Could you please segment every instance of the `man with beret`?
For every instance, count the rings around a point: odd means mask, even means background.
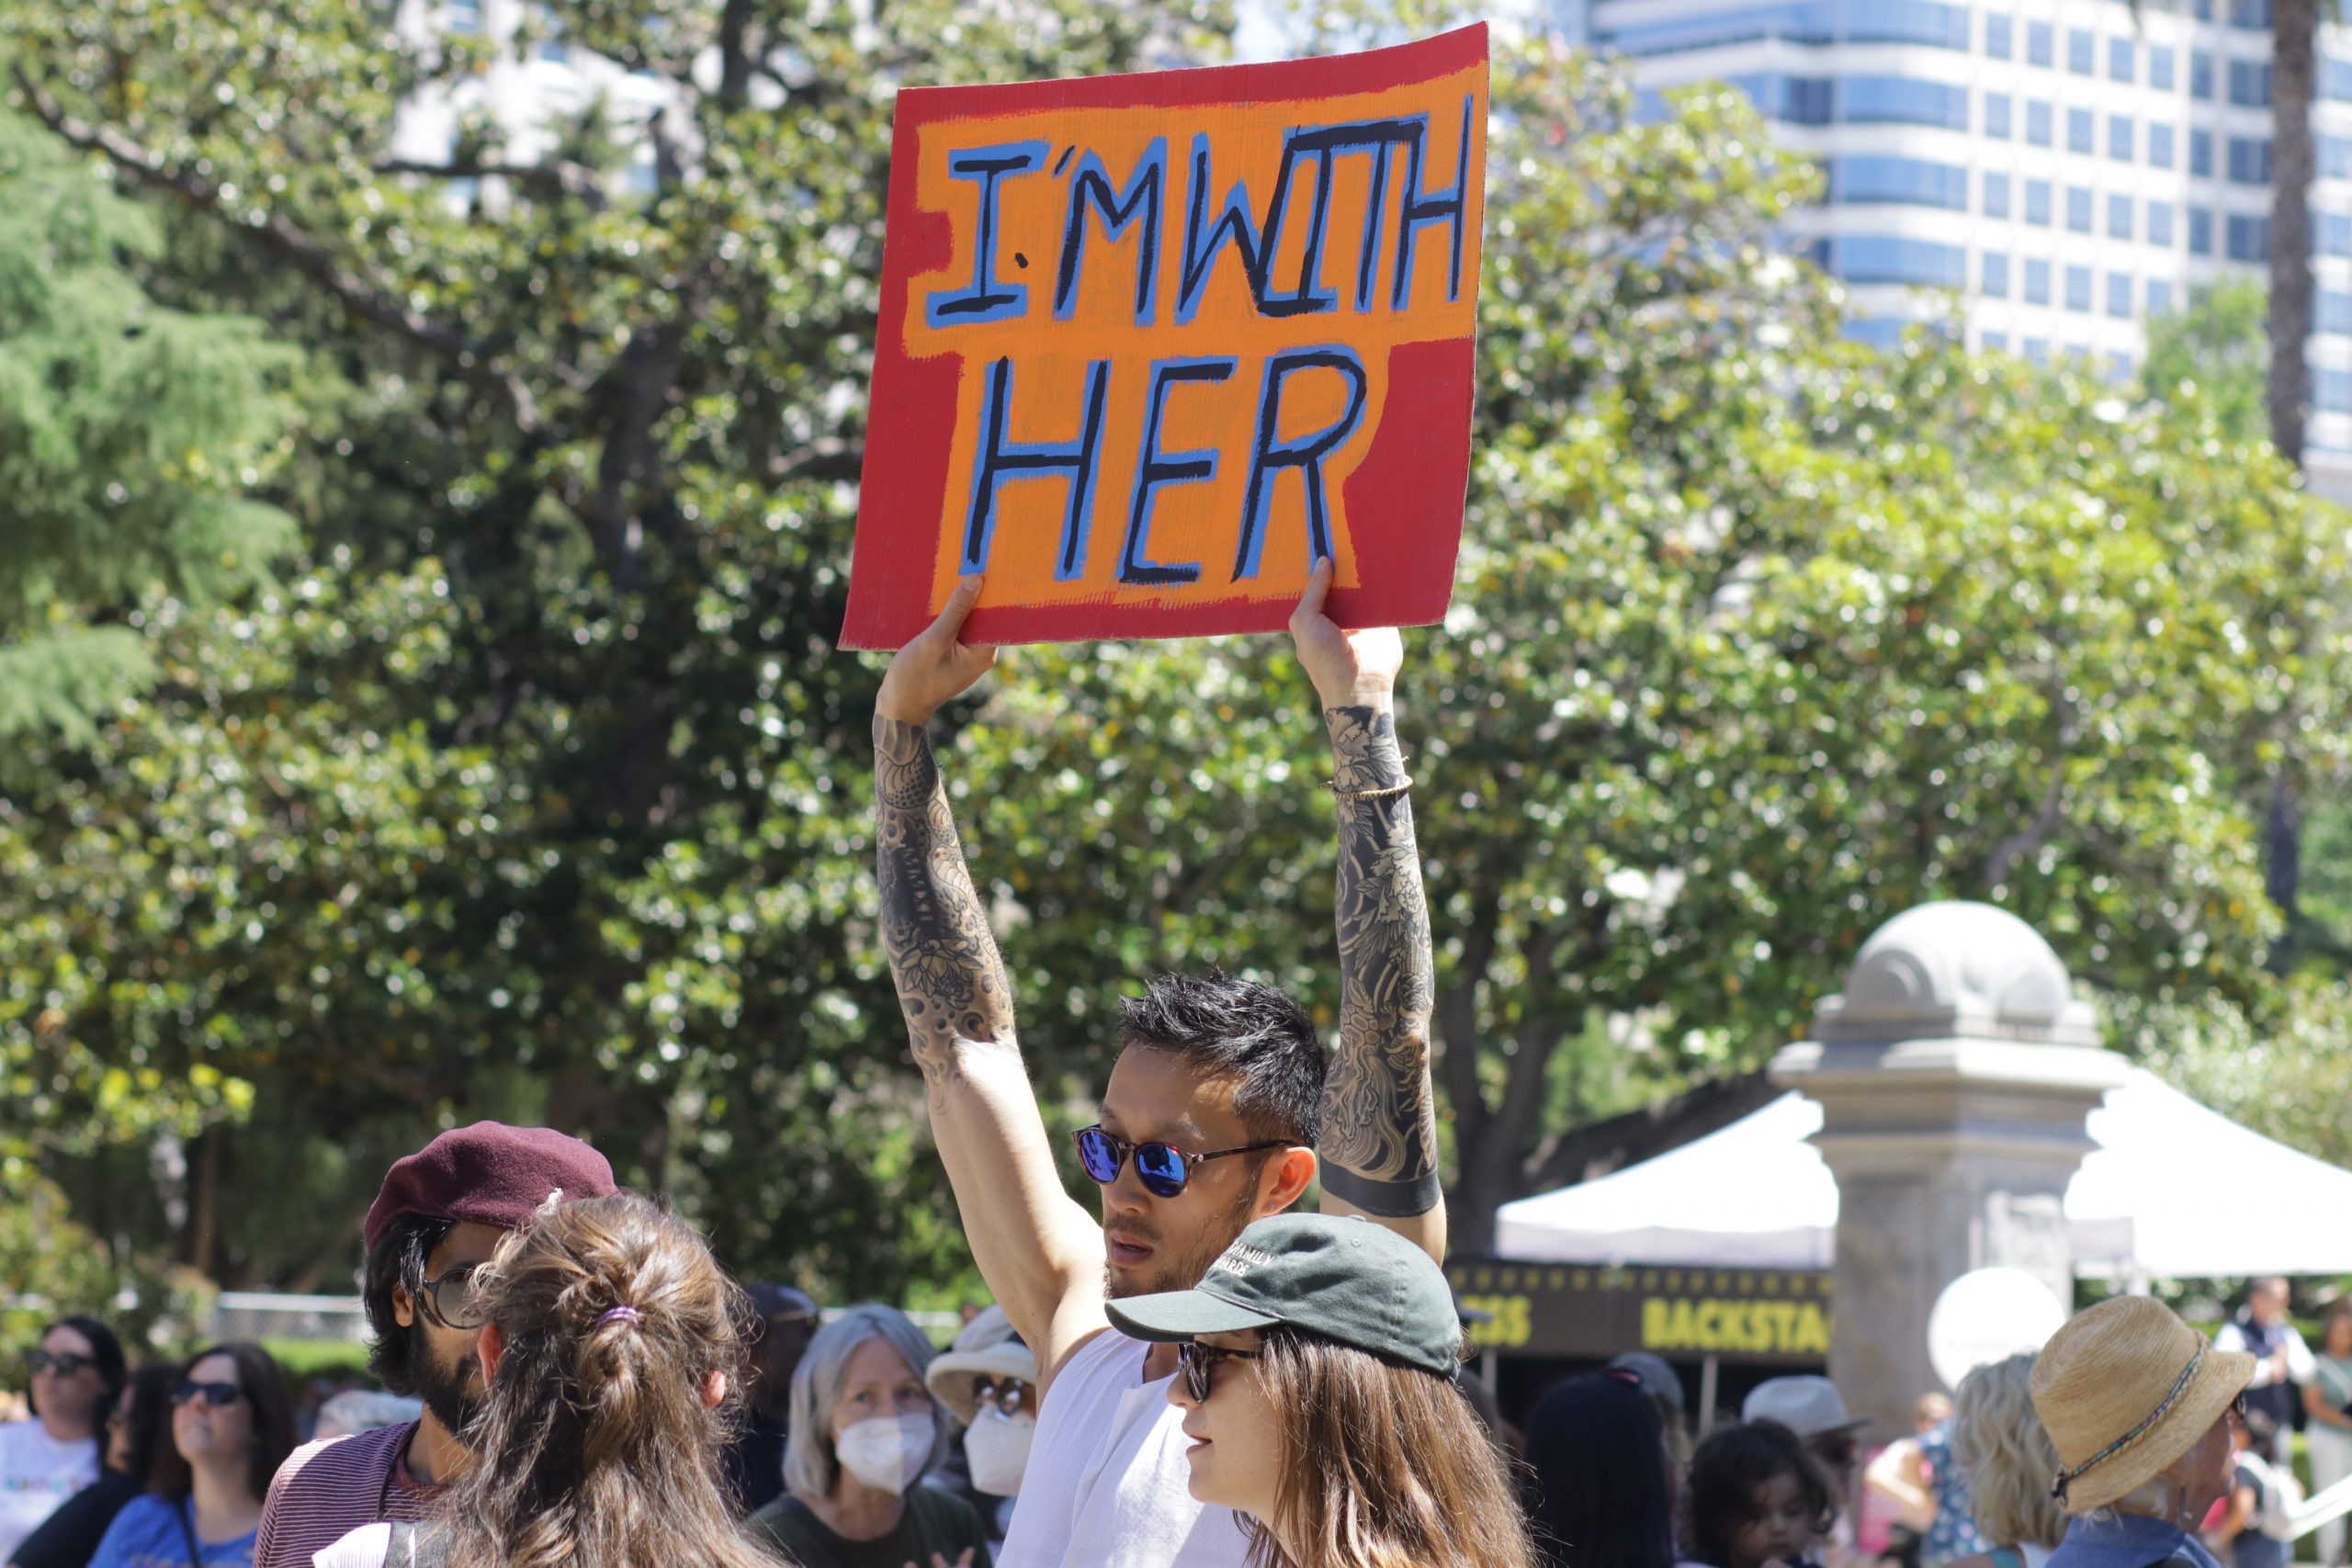
[[[363,1301],[374,1336],[369,1351],[369,1370],[392,1392],[419,1397],[425,1407],[419,1421],[306,1446],[288,1458],[270,1485],[254,1551],[254,1568],[311,1568],[314,1554],[376,1520],[421,1520],[468,1460],[458,1437],[484,1393],[474,1349],[481,1324],[472,1312],[470,1275],[551,1196],[572,1200],[612,1195],[616,1189],[608,1162],[587,1144],[551,1130],[484,1122],[447,1133],[392,1166],[364,1223]]]

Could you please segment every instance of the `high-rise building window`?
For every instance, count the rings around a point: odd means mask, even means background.
[[[2047,366],[2051,357],[2051,348],[2047,339],[2029,337],[2023,340],[2021,346],[2021,355],[2029,363],[2038,367]]]
[[[2107,314],[2113,318],[2128,319],[2132,316],[2132,280],[2129,274],[2109,273],[2107,279]]]
[[[2027,104],[2027,141],[2033,145],[2047,147],[2052,144],[2052,105],[2045,101],[2029,100]]]
[[[2352,334],[2352,293],[2328,290],[2323,290],[2318,293],[2315,302],[2315,330],[2320,333],[2338,335]]]
[[[2211,255],[2213,252],[2213,214],[2211,209],[2191,206],[2188,210],[2188,248],[2193,254]]]
[[[1982,177],[1983,212],[1987,217],[2004,219],[2010,217],[2010,183],[2008,174],[1987,171]]]
[[[2051,181],[2029,178],[2025,184],[2025,204],[2026,220],[2030,224],[2047,227],[2052,223],[2052,186]]]
[[[2333,256],[2352,255],[2352,215],[2337,212],[2320,212],[2312,216],[2315,248],[2318,254]]]
[[[2152,44],[2149,58],[2149,85],[2158,90],[2172,91],[2176,83],[2176,55],[2173,47]]]
[[[1826,242],[1830,271],[1846,281],[1861,284],[1890,283],[1956,288],[1965,287],[1965,252],[1963,248],[1903,235],[1839,235]]]
[[[1968,129],[1968,91],[1963,87],[1921,79],[1894,76],[1857,75],[1841,78],[1838,83],[1839,105],[1838,118],[1845,123],[1897,123],[1933,126],[1964,131]]]
[[[1981,289],[1987,298],[2007,299],[2008,294],[2008,258],[2005,254],[1987,251],[1981,257]]]
[[[2171,308],[2172,297],[2172,285],[2166,281],[2152,278],[2146,286],[2145,303],[2145,314],[2152,317],[2168,313]]]
[[[2091,310],[2092,273],[2088,266],[2069,265],[2065,269],[2065,290],[2064,308],[2069,310],[2086,313]]]
[[[1898,156],[1855,154],[1829,159],[1829,182],[1832,199],[1847,203],[1876,203],[1931,206],[1965,211],[1967,170],[1957,166]]]
[[[2190,96],[2196,100],[2210,101],[2214,96],[2215,62],[2211,55],[2203,51],[2192,51],[2190,58]]]
[[[2109,76],[2112,81],[2126,83],[2133,82],[2136,74],[2135,48],[2133,40],[2126,36],[2109,39]]]
[[[482,29],[481,0],[447,0],[445,9],[447,30],[452,33],[467,35],[479,35]]]
[[[2233,59],[2229,62],[2229,100],[2233,106],[2252,107],[2268,107],[2271,103],[2271,68],[2268,62]]]
[[[2312,376],[2314,404],[2322,412],[2352,412],[2352,371],[2322,367],[2314,369]]]
[[[2112,193],[2109,197],[2108,214],[2108,236],[2115,239],[2129,240],[2133,237],[2134,201],[2129,194]]]
[[[2321,96],[2337,100],[2352,100],[2352,61],[2325,56],[2318,63],[2318,89]]]
[[[2007,94],[1987,92],[1984,96],[1984,133],[1990,138],[2007,140],[2011,134],[2011,99]]]
[[[2052,24],[2042,22],[2029,22],[2027,26],[2027,41],[2028,62],[2030,65],[2046,68],[2053,63],[2054,30]]]
[[[2254,186],[2267,186],[2270,183],[2271,164],[2271,143],[2268,139],[2231,138],[2228,144],[2228,178],[2232,183]]]
[[[2319,175],[2324,178],[2352,178],[2352,138],[2321,134],[2316,139],[2316,164]]]
[[[2066,226],[2069,231],[2086,234],[2092,231],[2093,192],[2089,188],[2068,186],[2066,193]]]
[[[2013,21],[2007,15],[1987,15],[1985,21],[1985,52],[1989,58],[2007,60],[2012,57],[2013,41],[2012,38]]]
[[[2269,30],[2272,19],[2270,0],[2232,0],[2229,19],[2231,27],[2249,31],[2265,32]]]
[[[2146,242],[2153,246],[2170,248],[2174,243],[2174,206],[2168,201],[2150,200],[2146,209]]]
[[[2007,338],[2006,333],[1989,332],[1983,333],[1981,342],[1984,352],[2006,352],[2007,344]]]
[[[2073,107],[2067,111],[2068,134],[2067,142],[2069,152],[2083,154],[2092,154],[2095,151],[2095,115],[2089,108]]]
[[[2071,73],[2088,76],[2094,73],[2095,57],[2095,39],[2090,31],[2070,28],[2068,39],[2068,69]]]
[[[2135,135],[2133,118],[2128,116],[2111,115],[2109,120],[2109,156],[2115,161],[2131,162],[2134,156]]]
[[[2154,168],[2168,170],[2175,166],[2175,130],[2170,124],[2152,122],[2148,129],[2148,163]]]
[[[2263,217],[2233,214],[2228,216],[2226,223],[2226,254],[2233,261],[2258,263],[2267,260],[2268,220]]]
[[[2209,177],[2213,174],[2213,148],[2211,132],[2201,130],[2192,129],[2189,133],[2189,172],[2193,176]]]
[[[2029,304],[2046,305],[2051,302],[2051,263],[2045,259],[2028,258],[2023,264],[2023,298]]]

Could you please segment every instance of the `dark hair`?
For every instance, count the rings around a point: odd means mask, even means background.
[[[2277,1420],[2263,1410],[2249,1408],[2240,1419],[2241,1424],[2254,1446],[2259,1449],[2267,1449],[2277,1435],[2278,1428]]]
[[[210,1357],[226,1356],[233,1361],[250,1414],[252,1438],[247,1481],[255,1502],[266,1500],[272,1477],[299,1442],[295,1407],[277,1363],[263,1348],[249,1342],[226,1342],[200,1349],[175,1370],[175,1382],[187,1377],[199,1362]],[[187,1496],[193,1488],[191,1468],[173,1440],[157,1440],[150,1490],[169,1499]]]
[[[480,1460],[457,1484],[441,1515],[452,1561],[474,1568],[544,1568],[556,1564],[690,1564],[696,1568],[771,1568],[775,1561],[741,1533],[721,1476],[721,1459],[740,1403],[747,1303],[696,1233],[648,1198],[626,1193],[546,1205],[531,1225],[509,1235],[477,1277],[477,1300],[504,1342],[486,1399],[464,1438]],[[723,1374],[726,1393],[714,1409],[702,1394],[713,1374]]]
[[[92,1366],[99,1373],[106,1391],[100,1412],[119,1396],[127,1378],[127,1360],[119,1339],[107,1325],[92,1316],[74,1315],[54,1320],[43,1327],[38,1339],[44,1342],[50,1334],[61,1328],[75,1332],[90,1343]],[[27,1403],[31,1415],[40,1414],[28,1382],[27,1389]],[[101,1418],[99,1439],[102,1453],[104,1445],[103,1422]]]
[[[1172,1052],[1209,1073],[1239,1079],[1233,1108],[1253,1138],[1279,1138],[1311,1147],[1317,1139],[1327,1057],[1312,1021],[1298,1004],[1274,987],[1213,970],[1204,976],[1165,974],[1149,980],[1144,996],[1120,998],[1119,1023],[1123,1044]]]
[[[394,1218],[374,1246],[368,1250],[363,1267],[362,1301],[373,1336],[368,1352],[368,1372],[390,1393],[410,1396],[417,1391],[412,1360],[417,1337],[411,1327],[401,1325],[393,1310],[392,1292],[396,1285],[405,1288],[413,1304],[421,1293],[430,1256],[454,1227],[450,1221],[415,1214],[403,1214]]]
[[[130,1405],[126,1418],[126,1440],[129,1450],[128,1464],[122,1472],[143,1481],[153,1475],[157,1451],[168,1428],[170,1404],[168,1397],[181,1377],[178,1366],[169,1363],[149,1363],[133,1373],[129,1380]]]
[[[1544,1561],[1555,1568],[1671,1568],[1674,1562],[1674,1494],[1664,1433],[1656,1403],[1632,1374],[1600,1372],[1574,1377],[1554,1387],[1537,1402],[1527,1418],[1525,1457],[1530,1469],[1529,1512]]]
[[[1792,1429],[1776,1420],[1759,1419],[1720,1427],[1701,1442],[1692,1456],[1688,1479],[1688,1538],[1693,1555],[1701,1562],[1724,1568],[1731,1562],[1730,1540],[1738,1529],[1757,1517],[1757,1490],[1785,1474],[1795,1475],[1815,1534],[1826,1533],[1835,1521],[1836,1506],[1831,1484],[1820,1465]]]

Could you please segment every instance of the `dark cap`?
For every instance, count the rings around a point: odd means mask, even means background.
[[[1196,1289],[1109,1302],[1111,1321],[1133,1337],[1161,1342],[1190,1340],[1202,1335],[1287,1325],[1451,1380],[1459,1372],[1462,1330],[1448,1284],[1438,1266],[1412,1242],[1361,1218],[1285,1213],[1251,1224],[1213,1265]]]
[[[1685,1409],[1685,1393],[1679,1377],[1664,1359],[1651,1352],[1635,1350],[1622,1353],[1608,1362],[1605,1371],[1631,1374],[1644,1391],[1655,1399],[1665,1401],[1677,1412]]]
[[[425,1148],[392,1165],[362,1225],[366,1245],[372,1249],[396,1218],[413,1214],[452,1223],[478,1223],[510,1230],[521,1228],[554,1191],[568,1201],[610,1196],[617,1190],[609,1164],[600,1153],[580,1140],[547,1128],[518,1128],[487,1121],[437,1135]]]

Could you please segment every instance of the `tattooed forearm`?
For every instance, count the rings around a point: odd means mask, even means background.
[[[1351,799],[1350,795],[1394,789],[1407,781],[1391,716],[1368,706],[1325,710],[1337,760],[1339,843],[1337,919],[1342,988],[1340,1048],[1326,1080],[1318,1148],[1326,1190],[1367,1213],[1398,1219],[1426,1213],[1440,1203],[1430,1058],[1432,966],[1430,926],[1408,796],[1402,793]]]
[[[958,1051],[971,1043],[1013,1043],[1013,1013],[1005,970],[964,856],[944,788],[922,728],[876,716],[874,726],[876,764],[877,863],[883,937],[917,1062],[934,1087],[954,1077]]]

